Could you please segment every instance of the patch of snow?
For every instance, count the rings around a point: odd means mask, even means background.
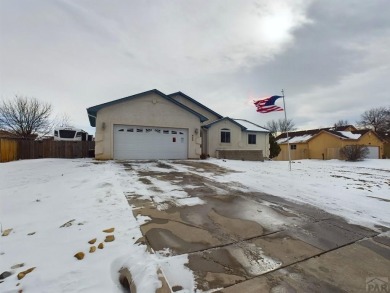
[[[263,253],[262,249],[254,244],[245,244],[245,250],[238,246],[232,246],[227,248],[229,252],[236,260],[240,262],[247,272],[253,276],[257,276],[280,267],[282,264],[280,261],[272,259],[271,257],[267,256]]]
[[[195,289],[195,284],[193,272],[187,267],[185,265],[188,261],[188,257],[189,256],[186,254],[174,256],[166,257],[159,257],[158,262],[163,273],[171,289],[174,286],[181,286],[183,289],[177,292],[184,293],[190,293],[195,292],[194,287]],[[158,254],[155,255],[158,257]]]
[[[205,202],[201,199],[198,197],[190,197],[188,198],[184,198],[175,200],[178,206],[192,206],[205,204]]]
[[[264,132],[268,132],[270,131],[266,129],[251,122],[243,119],[232,119],[236,122],[243,126],[248,130],[246,131],[255,131]]]
[[[278,140],[277,141],[278,144],[285,143],[287,143],[288,140],[291,145],[291,143],[302,143],[308,141],[312,136],[313,135],[305,134],[307,135],[297,136],[291,137],[289,140],[286,138],[282,138]]]
[[[352,132],[348,131],[338,131],[338,133],[342,134],[342,135],[351,139],[359,139],[361,136],[361,134],[353,134]]]

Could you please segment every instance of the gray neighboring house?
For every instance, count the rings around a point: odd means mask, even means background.
[[[95,140],[95,159],[116,159],[120,160],[131,159],[199,159],[202,154],[212,157],[251,160],[261,160],[269,155],[268,131],[260,126],[245,120],[224,117],[181,92],[166,95],[156,89],[94,106],[87,109],[90,125],[96,127]]]

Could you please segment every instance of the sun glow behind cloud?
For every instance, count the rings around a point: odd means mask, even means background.
[[[276,43],[277,44],[282,43],[291,38],[290,31],[294,24],[292,16],[290,11],[283,11],[277,12],[273,14],[265,16],[261,21],[261,34],[265,41],[272,44]]]

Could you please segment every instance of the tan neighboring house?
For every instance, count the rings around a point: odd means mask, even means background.
[[[302,131],[290,132],[287,140],[285,133],[276,137],[277,142],[281,148],[281,152],[274,160],[288,160],[288,142],[290,147],[290,155],[292,160],[309,159],[322,159],[326,160],[331,159],[340,159],[340,149],[345,146],[352,145],[365,145],[369,150],[368,158],[378,159],[383,157],[384,151],[384,147],[383,140],[373,131],[368,129],[358,130],[352,125],[335,128],[325,128]]]
[[[390,132],[378,132],[379,137],[381,138],[384,144],[383,158],[386,159],[390,159]]]
[[[156,89],[94,106],[87,109],[88,116],[91,126],[96,127],[95,140],[95,158],[100,159],[116,159],[120,160],[131,159],[199,159],[201,155],[215,157],[219,155],[217,149],[241,150],[239,154],[231,156],[222,155],[219,157],[228,157],[234,159],[261,159],[269,154],[269,146],[264,141],[269,132],[263,128],[260,132],[259,127],[251,122],[253,130],[237,122],[226,127],[230,130],[231,142],[218,147],[213,147],[221,142],[221,132],[217,132],[218,126],[222,122],[223,116],[213,111],[207,107],[179,91],[168,96]],[[246,143],[249,136],[251,136],[250,146]],[[227,118],[230,124],[233,119]],[[254,150],[258,156],[253,155]],[[259,137],[262,132],[264,137]],[[257,138],[252,138],[254,133]]]

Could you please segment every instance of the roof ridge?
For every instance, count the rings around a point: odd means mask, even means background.
[[[167,95],[170,97],[176,95],[180,95],[190,101],[205,109],[206,110],[215,115],[221,119],[225,117],[223,116],[209,108],[203,104],[199,102],[193,98],[180,91]]]
[[[133,99],[139,97],[141,97],[147,95],[151,93],[154,93],[181,107],[185,110],[199,117],[199,119],[203,122],[208,120],[208,118],[187,106],[177,101],[168,95],[167,95],[156,89],[151,90],[132,95],[122,98],[114,100],[100,104],[87,108],[88,117],[90,122],[91,127],[96,127],[96,116],[98,111],[103,108]]]

